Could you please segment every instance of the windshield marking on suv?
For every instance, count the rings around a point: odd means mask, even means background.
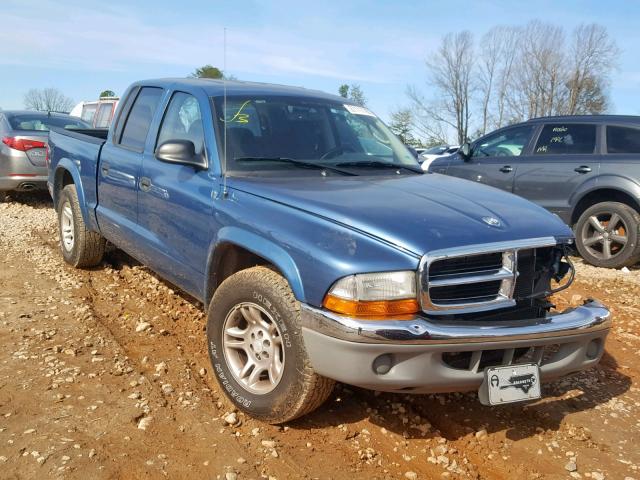
[[[240,107],[237,112],[233,115],[231,119],[221,118],[221,121],[228,123],[234,123],[232,122],[241,123],[245,123],[245,124],[249,122],[249,114],[241,113],[245,106],[251,102],[251,100],[246,100]]]

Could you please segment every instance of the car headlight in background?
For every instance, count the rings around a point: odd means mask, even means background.
[[[378,316],[405,315],[415,313],[420,310],[416,292],[416,273],[412,271],[370,273],[351,275],[343,278],[334,283],[327,294],[324,301],[324,307],[334,312],[354,316]]]

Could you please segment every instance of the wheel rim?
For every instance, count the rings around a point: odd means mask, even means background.
[[[74,229],[73,214],[70,203],[66,200],[61,209],[61,227],[62,243],[66,251],[70,251],[73,249],[75,236],[74,233]]]
[[[628,242],[628,234],[629,230],[627,225],[623,218],[617,213],[605,212],[590,216],[583,227],[582,234],[582,244],[589,253],[595,257],[602,260],[609,260],[615,258],[621,254]]]
[[[223,349],[227,365],[235,380],[248,391],[255,394],[262,395],[271,392],[281,380],[284,369],[284,350],[280,331],[272,316],[264,309],[257,304],[246,302],[237,305],[228,313],[223,326]]]

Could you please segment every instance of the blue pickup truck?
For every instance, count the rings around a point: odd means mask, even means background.
[[[559,313],[551,302],[551,296],[571,283],[575,272],[568,256],[573,234],[557,217],[524,199],[483,185],[438,174],[424,173],[407,149],[372,112],[345,99],[306,89],[254,83],[188,79],[165,79],[134,83],[124,95],[109,131],[51,129],[49,141],[49,187],[59,219],[61,253],[65,261],[79,268],[99,265],[109,241],[203,303],[208,312],[206,339],[214,374],[223,391],[238,408],[267,422],[281,423],[303,415],[322,405],[337,381],[379,391],[417,393],[477,390],[482,404],[495,405],[540,397],[540,382],[594,366],[602,356],[611,321],[609,311],[594,299]]]

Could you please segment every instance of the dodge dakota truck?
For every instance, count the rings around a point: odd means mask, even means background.
[[[542,382],[590,367],[600,360],[611,321],[608,309],[594,299],[560,312],[552,304],[553,294],[571,284],[575,272],[567,254],[573,241],[571,230],[557,217],[531,202],[491,187],[443,175],[425,173],[407,149],[371,111],[346,99],[306,89],[255,83],[191,79],[168,79],[137,82],[126,91],[109,130],[75,132],[52,129],[48,143],[49,187],[59,219],[60,247],[64,261],[78,268],[100,265],[108,242],[120,248],[170,282],[202,302],[207,310],[206,340],[213,372],[223,392],[240,409],[267,422],[282,423],[310,412],[327,400],[335,381],[380,391],[410,393],[477,391],[481,403],[493,405],[539,398]]]

